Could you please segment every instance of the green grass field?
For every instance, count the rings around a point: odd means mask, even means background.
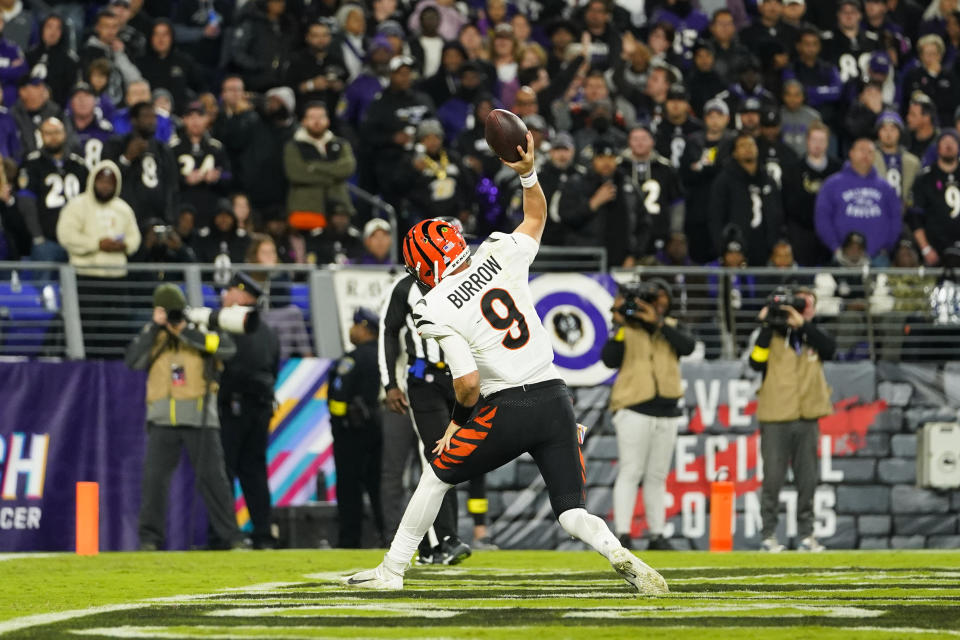
[[[382,551],[298,551],[265,552],[113,553],[90,558],[70,555],[0,555],[0,635],[11,638],[459,638],[506,638],[526,640],[651,638],[708,640],[738,638],[814,638],[821,640],[860,638],[960,638],[960,552],[829,552],[815,555],[739,553],[722,554],[661,552],[640,555],[664,574],[673,593],[661,598],[635,598],[599,555],[586,552],[485,552],[456,567],[413,567],[407,574],[406,591],[373,593],[340,587],[339,576],[377,564]]]

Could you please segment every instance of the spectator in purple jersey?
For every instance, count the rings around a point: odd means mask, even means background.
[[[819,57],[821,50],[821,40],[819,32],[813,26],[802,30],[796,45],[796,58],[783,72],[784,81],[797,80],[804,86],[805,102],[809,107],[819,110],[825,122],[835,122],[843,87],[837,68],[825,62]]]
[[[889,265],[889,253],[895,247],[902,228],[902,204],[896,192],[877,171],[874,166],[875,145],[869,138],[859,138],[851,147],[848,160],[841,171],[826,179],[817,197],[815,208],[815,228],[820,240],[838,257],[842,246],[851,232],[857,232],[863,235],[866,241],[866,250],[873,263],[878,266]]]
[[[21,146],[17,123],[6,107],[0,106],[0,157],[5,158],[20,158]]]
[[[394,54],[394,50],[386,38],[378,36],[371,43],[367,53],[367,64],[362,73],[347,86],[337,110],[337,116],[341,123],[349,126],[354,136],[358,136],[360,124],[368,108],[373,102],[377,96],[389,83],[389,63]]]
[[[663,22],[671,24],[675,30],[673,45],[674,53],[682,57],[684,64],[684,68],[689,68],[692,61],[692,49],[700,33],[706,30],[710,22],[706,14],[694,8],[692,0],[666,0],[666,2],[656,10],[650,20],[651,25]]]
[[[89,84],[81,82],[74,87],[66,112],[68,138],[72,138],[72,143],[80,156],[84,158],[85,165],[91,170],[100,161],[104,143],[113,135],[114,131],[110,123],[100,118],[96,108],[96,98],[93,90]]]
[[[122,136],[131,132],[132,128],[130,114],[130,106],[143,102],[153,103],[153,98],[148,81],[141,80],[130,83],[125,94],[125,107],[117,109],[111,121],[115,134]],[[158,141],[165,143],[169,142],[175,130],[174,125],[169,115],[156,112],[157,121],[155,136]]]
[[[9,107],[15,103],[18,97],[18,80],[30,70],[23,52],[19,46],[7,38],[0,36],[0,85],[2,85],[3,99],[3,104]],[[0,33],[2,33],[4,26],[3,14],[0,12]]]

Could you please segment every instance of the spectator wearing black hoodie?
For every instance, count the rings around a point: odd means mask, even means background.
[[[182,0],[177,3],[173,18],[176,41],[184,53],[194,59],[207,79],[207,83],[211,83],[221,62],[224,32],[223,25],[233,24],[234,7],[236,3],[231,0]]]
[[[747,249],[746,257],[749,266],[763,266],[767,263],[772,247],[781,235],[783,220],[783,203],[780,189],[759,164],[759,150],[753,136],[742,132],[734,139],[731,160],[714,181],[711,194],[710,229],[712,237],[719,239],[723,237],[722,230],[731,223],[742,231]]]
[[[690,91],[690,104],[693,111],[698,117],[703,117],[703,109],[706,102],[726,88],[726,84],[715,68],[716,63],[715,50],[713,44],[706,40],[698,39],[692,48],[693,66],[686,79],[686,83]]]
[[[340,57],[331,46],[331,34],[329,25],[322,22],[314,22],[308,25],[305,37],[306,47],[293,56],[287,75],[287,83],[294,88],[298,102],[302,104],[309,104],[313,102],[321,102],[326,105],[328,114],[335,115],[339,98],[343,91],[348,76]]]
[[[134,210],[140,223],[150,218],[156,218],[173,221],[173,209],[179,182],[176,162],[168,146],[155,138],[157,116],[153,106],[145,101],[131,106],[130,112],[132,132],[124,136],[115,138],[104,147],[104,157],[115,161],[119,165],[123,179],[122,197]]]
[[[242,174],[240,184],[249,197],[252,206],[268,217],[267,212],[274,216],[282,216],[289,185],[283,172],[283,149],[287,141],[291,139],[297,127],[295,118],[296,104],[293,90],[288,87],[276,87],[266,91],[266,100],[259,117],[249,130],[245,146],[240,159]]]
[[[167,90],[172,94],[176,115],[182,115],[188,103],[206,89],[201,73],[192,59],[174,47],[174,32],[172,24],[167,19],[160,19],[155,22],[151,31],[146,53],[136,61],[143,76],[150,84],[153,89],[162,88]]]
[[[449,99],[458,94],[460,86],[461,69],[467,59],[466,52],[458,42],[449,42],[444,45],[440,58],[440,64],[437,71],[417,84],[417,89],[429,96],[435,105],[442,105]]]
[[[62,111],[59,106],[49,99],[49,92],[42,78],[33,74],[20,77],[18,93],[19,98],[9,111],[16,124],[19,132],[22,152],[24,156],[38,148],[38,131],[40,123],[51,117],[63,120]]]
[[[196,250],[198,259],[203,262],[213,263],[221,256],[226,256],[232,264],[243,263],[250,243],[250,238],[246,231],[238,227],[237,219],[228,199],[221,199],[218,203],[216,212],[211,225],[203,228],[197,233]]]
[[[447,143],[452,144],[473,120],[474,112],[474,106],[479,96],[484,93],[484,76],[480,66],[472,61],[467,61],[460,66],[456,75],[455,93],[443,102],[435,102],[438,106],[437,117],[443,124]],[[437,78],[445,72],[442,71],[433,78]]]
[[[40,28],[40,41],[27,54],[27,65],[32,69],[41,64],[46,72],[45,78],[53,100],[58,104],[64,105],[69,98],[71,90],[78,79],[79,69],[79,57],[69,48],[69,37],[65,30],[63,18],[56,14],[50,14],[42,22]]]
[[[689,242],[690,256],[698,263],[703,264],[717,258],[717,249],[713,240],[704,230],[707,226],[708,216],[710,209],[711,187],[715,178],[721,170],[720,149],[728,145],[735,134],[727,128],[730,120],[729,108],[723,100],[715,99],[707,102],[704,108],[705,130],[695,132],[688,137],[679,169],[686,194],[685,229]]]
[[[380,176],[392,175],[395,163],[400,162],[406,150],[412,148],[419,123],[433,114],[434,106],[429,97],[412,89],[412,72],[416,62],[412,58],[397,56],[390,61],[390,83],[368,108],[361,129],[361,140],[374,155],[376,181],[379,186]],[[397,194],[384,194],[388,200]]]
[[[351,209],[344,203],[335,202],[330,206],[326,227],[312,230],[306,238],[306,262],[310,264],[322,265],[327,264],[348,264],[362,256],[364,249],[361,231],[351,224]]]
[[[246,5],[241,9],[231,48],[231,57],[232,63],[242,76],[248,89],[254,91],[262,91],[282,85],[289,65],[292,47],[291,34],[296,33],[296,27],[292,17],[286,13],[286,0],[256,0]]]

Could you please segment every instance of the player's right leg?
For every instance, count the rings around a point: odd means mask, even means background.
[[[565,385],[560,384],[558,389],[551,387],[530,392],[537,395],[526,399],[535,408],[527,418],[530,432],[537,434],[538,441],[530,451],[544,479],[554,512],[565,532],[587,544],[610,561],[612,568],[642,595],[654,595],[669,592],[667,584],[660,574],[643,562],[623,546],[602,519],[587,512],[585,508],[585,468],[577,434],[576,421]]]

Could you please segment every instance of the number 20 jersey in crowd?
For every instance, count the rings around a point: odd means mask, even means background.
[[[553,364],[553,351],[549,337],[534,308],[528,281],[528,270],[539,249],[538,243],[528,235],[521,233],[506,234],[497,232],[492,234],[473,254],[469,266],[460,273],[447,276],[415,305],[413,312],[415,322],[422,337],[438,339],[453,366],[450,350],[444,344],[444,338],[457,334],[466,341],[475,360],[480,379],[481,393],[486,396],[503,389],[560,378]],[[468,373],[452,367],[454,377]]]

